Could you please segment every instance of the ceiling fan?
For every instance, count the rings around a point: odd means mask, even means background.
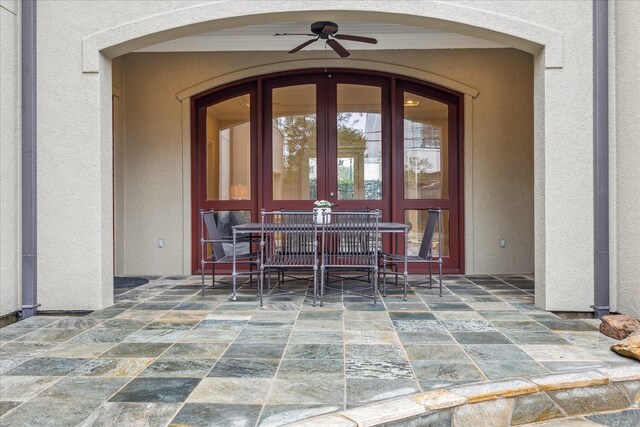
[[[306,41],[288,52],[290,54],[296,53],[304,48],[320,39],[325,40],[327,45],[328,45],[340,56],[344,58],[350,56],[350,52],[345,49],[336,39],[360,42],[372,44],[377,44],[378,41],[374,38],[359,36],[342,34],[338,34],[338,26],[336,23],[328,21],[319,21],[311,24],[311,34],[276,33],[275,36],[307,36],[314,37],[314,39]]]

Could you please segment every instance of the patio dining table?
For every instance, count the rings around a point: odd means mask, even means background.
[[[403,283],[404,300],[407,301],[408,269],[408,263],[407,259],[408,251],[408,238],[409,226],[403,223],[387,222],[379,222],[378,228],[379,233],[388,233],[395,234],[394,246],[396,253],[398,248],[398,237],[401,233],[403,236],[404,249],[403,254],[404,260]],[[233,240],[232,271],[233,291],[232,300],[236,301],[236,289],[237,269],[236,258],[238,235],[245,235],[260,234],[262,230],[262,223],[244,223],[232,227]],[[333,227],[339,228],[339,225],[330,223],[325,225],[329,230]],[[321,227],[319,227],[317,232],[321,233]]]

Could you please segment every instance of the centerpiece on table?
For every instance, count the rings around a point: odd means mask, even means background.
[[[316,222],[321,225],[325,219],[327,223],[330,222],[330,218],[331,208],[335,205],[327,200],[318,200],[314,202],[314,210],[316,213]],[[323,212],[327,213],[323,215]]]

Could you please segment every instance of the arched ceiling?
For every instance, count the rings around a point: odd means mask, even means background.
[[[311,37],[298,36],[274,37],[275,33],[310,33],[310,22],[282,22],[233,28],[204,33],[176,39],[148,46],[136,52],[173,52],[196,51],[288,51]],[[349,51],[360,50],[436,49],[483,48],[503,48],[507,46],[493,42],[461,34],[432,29],[389,23],[347,21],[338,23],[340,34],[358,35],[377,38],[379,44],[373,45],[349,41],[340,41]],[[325,43],[320,40],[305,48],[305,50],[325,50]]]

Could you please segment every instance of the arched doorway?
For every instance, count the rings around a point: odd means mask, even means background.
[[[315,200],[328,200],[338,205],[338,209],[372,208],[382,210],[384,221],[411,223],[409,251],[418,251],[429,207],[443,209],[444,234],[442,251],[447,272],[459,273],[464,271],[462,165],[463,95],[425,82],[385,73],[338,69],[312,70],[273,74],[229,84],[192,97],[192,154],[193,272],[198,271],[200,255],[198,213],[200,209],[214,209],[219,212],[218,222],[222,233],[227,235],[236,223],[258,221],[260,209],[311,208]]]

